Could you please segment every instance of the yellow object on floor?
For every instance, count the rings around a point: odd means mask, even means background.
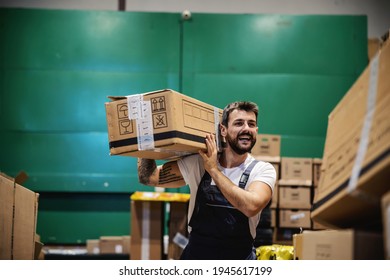
[[[274,244],[276,245],[270,245],[257,247],[256,250],[256,255],[258,260],[293,260],[294,254],[294,247],[292,246],[284,245],[280,245]]]

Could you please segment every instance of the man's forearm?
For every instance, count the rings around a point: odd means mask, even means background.
[[[157,170],[157,165],[155,160],[151,159],[138,158],[138,174],[139,182],[145,185],[154,185],[153,180],[151,180],[151,179]]]

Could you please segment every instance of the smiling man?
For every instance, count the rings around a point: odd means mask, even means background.
[[[190,188],[190,200],[188,214],[189,241],[182,254],[181,259],[197,259],[201,260],[210,259],[256,259],[255,249],[253,244],[261,213],[271,199],[276,177],[276,171],[270,163],[255,160],[250,154],[252,148],[255,144],[258,131],[257,121],[258,107],[254,102],[241,101],[229,104],[224,109],[220,126],[220,132],[225,144],[223,151],[219,154],[214,134],[208,134],[205,139],[207,151],[199,151],[199,154],[189,156],[157,166],[155,161],[150,159],[138,159],[138,174],[140,182],[145,185],[169,188],[177,188],[188,184]]]

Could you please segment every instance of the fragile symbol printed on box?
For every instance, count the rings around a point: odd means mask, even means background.
[[[118,107],[117,111],[118,113],[118,117],[119,129],[120,135],[129,134],[133,133],[133,126],[131,121],[129,120],[128,115],[128,108],[127,104],[119,104]]]
[[[121,119],[123,120],[119,120],[119,124],[120,134],[122,135],[126,134],[130,134],[133,133],[133,127],[132,122],[128,119]]]

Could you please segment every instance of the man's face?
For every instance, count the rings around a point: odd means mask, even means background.
[[[245,153],[250,152],[253,146],[255,145],[258,128],[257,125],[255,113],[239,110],[235,110],[230,113],[228,124],[228,127],[222,127],[221,131],[227,142],[234,152],[241,155]]]

